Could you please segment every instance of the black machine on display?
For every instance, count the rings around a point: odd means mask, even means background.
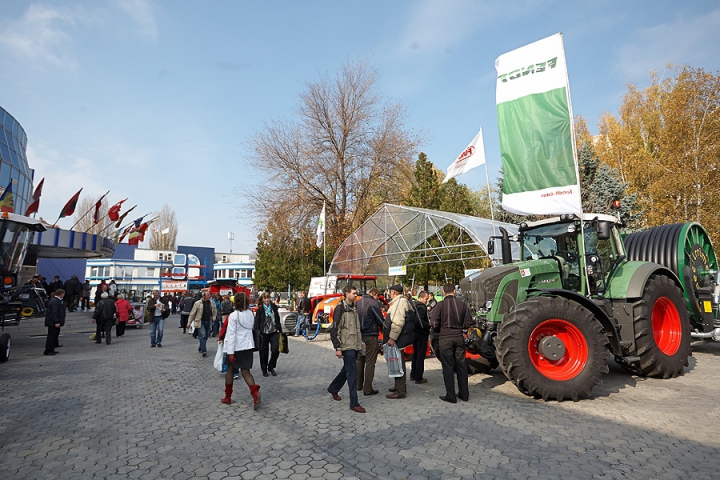
[[[0,215],[0,276],[2,283],[0,290],[0,326],[2,330],[0,337],[0,363],[8,360],[10,353],[11,335],[4,331],[4,327],[9,324],[18,325],[21,319],[28,316],[43,316],[45,312],[46,296],[42,289],[37,289],[32,285],[18,285],[18,274],[22,266],[29,247],[33,240],[35,232],[41,232],[47,230],[40,221],[27,217],[3,211]]]

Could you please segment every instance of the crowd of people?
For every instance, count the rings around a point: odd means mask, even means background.
[[[437,337],[436,355],[441,363],[445,394],[439,398],[446,402],[468,401],[469,396],[464,334],[472,323],[468,306],[456,297],[454,285],[448,284],[443,287],[444,300],[431,309],[427,308],[432,297],[427,291],[420,291],[416,299],[406,293],[400,284],[388,288],[389,304],[381,302],[380,292],[375,287],[358,298],[356,286],[348,285],[343,290],[343,299],[334,309],[330,336],[337,358],[343,360],[343,366],[327,389],[334,400],[342,400],[338,393],[347,383],[351,410],[362,414],[366,411],[359,403],[358,391],[366,397],[380,393],[373,386],[377,358],[381,348],[380,331],[385,346],[403,351],[412,348],[412,360],[408,376],[406,356],[401,353],[402,375],[396,376],[392,387],[386,397],[393,400],[407,398],[407,377],[416,384],[425,384],[424,365],[430,335]],[[145,305],[145,322],[149,324],[151,348],[162,346],[165,319],[174,314],[180,314],[180,328],[198,340],[198,352],[206,358],[208,337],[218,337],[218,342],[226,357],[227,370],[223,403],[230,404],[234,380],[242,376],[249,388],[256,410],[260,405],[260,389],[250,371],[253,365],[253,352],[257,351],[263,377],[276,376],[282,330],[278,306],[270,293],[265,292],[260,295],[255,313],[251,311],[251,299],[244,293],[236,294],[232,300],[228,295],[213,295],[206,289],[197,294],[191,292],[160,296],[159,290],[154,290]],[[52,289],[45,324],[49,328],[44,355],[57,355],[59,332],[65,321],[65,311],[75,311],[78,300],[83,310],[90,309],[82,303],[90,296],[89,282],[82,283],[74,276],[63,284],[58,278],[48,287]],[[116,324],[116,337],[123,337],[127,320],[133,316],[133,308],[112,282],[100,282],[95,293],[93,320],[96,325],[96,343],[111,344],[112,326]],[[298,319],[295,335],[299,335],[298,328],[311,313],[309,299],[300,291],[297,304]],[[40,276],[32,281],[42,285],[43,280]],[[68,299],[69,288],[75,293]],[[382,310],[387,305],[386,315]]]

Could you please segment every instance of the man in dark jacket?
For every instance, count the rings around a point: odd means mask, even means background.
[[[362,339],[364,346],[365,353],[360,352],[357,359],[357,391],[362,390],[365,396],[378,394],[380,392],[374,389],[372,385],[374,377],[375,368],[378,352],[378,343],[379,329],[383,327],[383,318],[378,300],[379,292],[377,288],[372,288],[356,302],[360,323]]]
[[[268,377],[268,372],[274,376],[278,375],[276,374],[275,369],[279,355],[279,336],[282,332],[279,313],[276,303],[272,302],[269,294],[265,292],[261,296],[261,302],[257,310],[255,318],[255,328],[259,330],[261,334],[261,345],[259,352],[260,366],[264,376]],[[271,351],[269,360],[268,362],[269,348]]]
[[[428,315],[427,304],[430,298],[429,293],[423,290],[419,292],[417,299],[411,302],[417,313],[413,345],[414,352],[411,364],[410,379],[417,384],[427,383],[427,379],[423,378],[424,370],[424,362],[426,357],[428,340],[430,332],[430,327]]]
[[[431,311],[431,328],[439,336],[439,347],[438,358],[441,362],[444,382],[446,390],[446,396],[440,396],[441,400],[452,403],[457,403],[457,397],[464,401],[468,401],[469,397],[468,380],[468,372],[465,357],[465,346],[463,332],[473,325],[469,310],[465,303],[455,297],[455,288],[453,284],[447,284],[443,287],[444,299]],[[453,372],[457,373],[458,393],[455,392],[455,381],[453,377]]]
[[[111,331],[116,315],[116,306],[114,301],[110,299],[107,292],[103,292],[101,295],[101,301],[96,305],[93,320],[96,324],[96,343],[101,344],[101,335],[104,331],[107,346],[111,344]]]
[[[63,305],[63,298],[65,294],[64,290],[60,288],[54,291],[54,295],[48,302],[46,313],[45,324],[48,328],[48,332],[45,346],[44,355],[54,355],[58,353],[54,349],[57,344],[60,331],[65,322],[65,309]]]
[[[55,291],[59,289],[63,288],[63,283],[60,279],[60,277],[56,275],[54,278],[53,282],[49,285],[49,289],[48,293],[49,297]]]
[[[77,276],[73,275],[65,282],[64,287],[65,292],[64,303],[69,312],[73,312],[77,309],[77,299],[79,294],[81,290],[81,284]]]
[[[183,330],[183,334],[185,334],[187,330],[188,324],[188,319],[193,307],[195,300],[190,292],[184,292],[182,300],[180,303],[181,309],[181,324],[180,326]]]
[[[350,409],[358,413],[366,413],[365,409],[360,405],[355,387],[357,382],[357,355],[361,348],[361,340],[360,323],[355,303],[357,295],[357,288],[351,285],[346,285],[343,289],[344,298],[335,308],[333,312],[333,321],[330,328],[330,334],[336,357],[343,360],[343,367],[331,383],[327,389],[335,401],[340,401],[341,397],[337,394],[347,381],[350,400]]]

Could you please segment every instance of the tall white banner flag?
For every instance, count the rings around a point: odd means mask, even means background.
[[[467,172],[473,168],[477,167],[486,163],[483,138],[482,135],[482,127],[479,132],[468,146],[448,168],[446,176],[442,183],[445,183],[454,177]]]
[[[563,43],[561,34],[557,34],[502,55],[496,59],[497,78],[496,97],[503,175],[503,209],[516,214],[536,214],[540,215],[574,213],[582,213],[578,168],[576,158],[571,101]]]
[[[323,244],[323,235],[325,232],[325,202],[323,208],[318,221],[317,230],[317,239],[316,244],[319,249]]]

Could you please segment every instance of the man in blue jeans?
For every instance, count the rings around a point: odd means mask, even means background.
[[[164,326],[164,314],[168,307],[160,299],[158,290],[153,290],[153,296],[149,298],[145,309],[149,312],[150,324],[150,329],[151,347],[162,347],[162,341]]]
[[[193,322],[196,329],[200,328],[198,337],[199,339],[199,346],[198,350],[204,358],[207,356],[206,343],[211,331],[213,321],[216,317],[217,311],[215,304],[211,299],[210,290],[203,290],[201,299],[194,304],[189,317],[189,322]]]
[[[311,308],[310,300],[306,296],[306,292],[300,291],[298,295],[298,299],[297,310],[298,314],[295,329],[295,337],[300,336],[300,328],[307,319]]]
[[[348,384],[350,400],[350,409],[358,413],[365,413],[366,411],[359,403],[356,387],[357,381],[357,356],[362,347],[361,342],[361,332],[359,319],[355,301],[357,294],[357,288],[347,284],[343,289],[344,299],[334,309],[330,333],[332,342],[335,349],[337,358],[343,360],[343,367],[327,389],[334,400],[340,401],[341,397],[337,394],[346,382]]]

